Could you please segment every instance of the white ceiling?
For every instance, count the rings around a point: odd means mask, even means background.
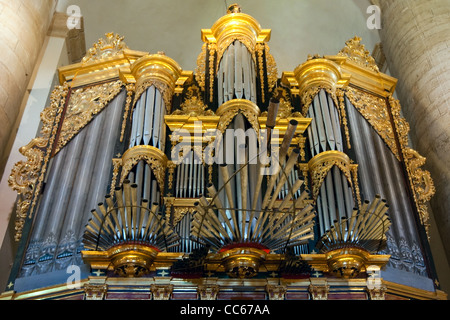
[[[179,63],[184,70],[195,70],[197,57],[201,50],[202,42],[200,36],[200,29],[209,29],[217,19],[226,14],[226,7],[235,2],[240,4],[243,12],[252,16],[259,22],[262,28],[272,30],[269,46],[277,64],[279,75],[283,71],[293,71],[295,67],[304,62],[309,54],[332,55],[336,54],[345,46],[345,41],[359,35],[367,50],[371,51],[379,40],[378,30],[369,30],[366,25],[366,21],[370,15],[365,12],[370,4],[369,0],[215,0],[58,0],[57,11],[65,12],[68,5],[78,5],[84,18],[86,42],[88,48],[107,32],[115,32],[125,37],[125,42],[131,49],[154,53],[162,51]]]

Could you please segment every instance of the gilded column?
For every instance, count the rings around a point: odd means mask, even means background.
[[[379,0],[373,2],[381,7],[382,28],[380,34],[388,65],[392,75],[399,79],[396,91],[402,104],[405,117],[411,126],[411,139],[416,150],[427,158],[426,168],[430,170],[436,189],[436,195],[430,202],[448,259],[450,258],[450,223],[447,216],[450,211],[450,168],[448,164],[450,160],[450,128],[448,124],[450,120],[450,70],[448,62],[450,55],[449,47],[450,41],[450,26],[449,22],[450,8],[450,2],[442,0],[418,1],[420,0],[395,1]]]

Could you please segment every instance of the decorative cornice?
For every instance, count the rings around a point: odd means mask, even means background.
[[[177,62],[167,56],[162,51],[156,54],[146,55],[138,59],[132,64],[130,72],[131,76],[129,81],[135,81],[136,90],[133,104],[135,104],[143,92],[150,86],[155,85],[161,93],[166,106],[167,111],[171,112],[171,103],[173,94],[179,94],[182,92],[184,83],[193,77],[193,73],[190,71],[183,71]]]

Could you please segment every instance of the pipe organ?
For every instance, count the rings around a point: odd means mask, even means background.
[[[202,47],[195,72],[186,71],[163,52],[152,54],[129,49],[120,35],[109,33],[90,50],[81,63],[59,68],[60,85],[55,88],[49,105],[41,115],[43,125],[41,135],[20,150],[28,160],[17,163],[11,174],[9,185],[18,192],[16,236],[20,249],[10,276],[15,297],[46,297],[49,292],[32,284],[38,276],[47,286],[67,282],[60,277],[70,265],[85,269],[84,287],[72,291],[60,285],[51,298],[69,296],[74,298],[133,299],[143,294],[149,299],[225,299],[234,298],[329,299],[441,298],[427,240],[428,217],[427,202],[434,193],[432,178],[421,167],[426,160],[408,146],[408,125],[400,114],[400,104],[394,97],[396,79],[380,72],[358,37],[349,40],[338,54],[333,56],[311,56],[292,71],[284,71],[279,75],[268,45],[272,33],[235,5],[211,27],[201,31]],[[373,272],[384,277],[376,286],[369,285]],[[396,284],[394,275],[400,275],[406,282]],[[274,295],[275,285],[283,290]]]

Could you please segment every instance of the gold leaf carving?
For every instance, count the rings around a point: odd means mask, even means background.
[[[62,86],[57,86],[52,92],[50,99],[50,105],[41,112],[41,119],[42,123],[41,136],[34,139],[27,145],[19,149],[20,153],[24,155],[27,159],[26,161],[20,161],[15,164],[8,179],[9,186],[18,193],[19,197],[16,207],[15,238],[16,242],[20,240],[27,215],[27,212],[31,216],[36,205],[38,196],[46,173],[46,168],[52,154],[52,150],[58,126],[68,91],[68,84],[66,83]]]
[[[385,99],[348,87],[349,88],[344,89],[347,97],[352,104],[359,112],[371,125],[380,136],[400,162],[400,156],[397,147],[394,132]]]
[[[195,72],[195,78],[197,82],[202,90],[203,92],[205,89],[206,73],[206,55],[207,45],[205,42],[202,47],[202,50],[197,59],[197,66]]]
[[[83,128],[92,120],[95,115],[102,111],[105,106],[120,93],[122,86],[122,81],[117,81],[91,87],[80,88],[72,92],[62,124],[56,152],[60,150]]]
[[[193,85],[187,89],[187,93],[186,98],[182,104],[180,110],[175,110],[171,115],[187,115],[195,117],[196,116],[205,116],[214,115],[214,112],[210,110],[206,110],[207,106],[203,102],[201,95],[200,90],[197,86]]]
[[[270,54],[270,50],[269,45],[265,44],[266,65],[267,71],[267,76],[268,80],[269,90],[274,87],[278,79],[278,72],[276,64],[274,57]]]
[[[337,166],[344,174],[347,179],[350,186],[353,186],[351,173],[352,167],[350,160],[346,154],[338,151],[327,151],[321,153],[310,160],[308,164],[309,170],[311,174],[312,186],[312,197],[315,201],[319,194],[321,186],[326,176],[333,166]]]
[[[124,41],[124,37],[117,34],[111,33],[106,33],[105,35],[106,39],[100,38],[97,43],[93,44],[93,47],[89,49],[87,54],[82,60],[82,64],[90,61],[94,61],[115,56],[123,53],[123,50],[128,48]]]
[[[379,72],[379,69],[374,58],[371,56],[369,51],[365,49],[365,46],[361,42],[361,38],[356,36],[346,42],[346,46],[338,53],[338,56],[343,56],[347,57],[352,61],[360,66],[371,70],[375,72]]]

